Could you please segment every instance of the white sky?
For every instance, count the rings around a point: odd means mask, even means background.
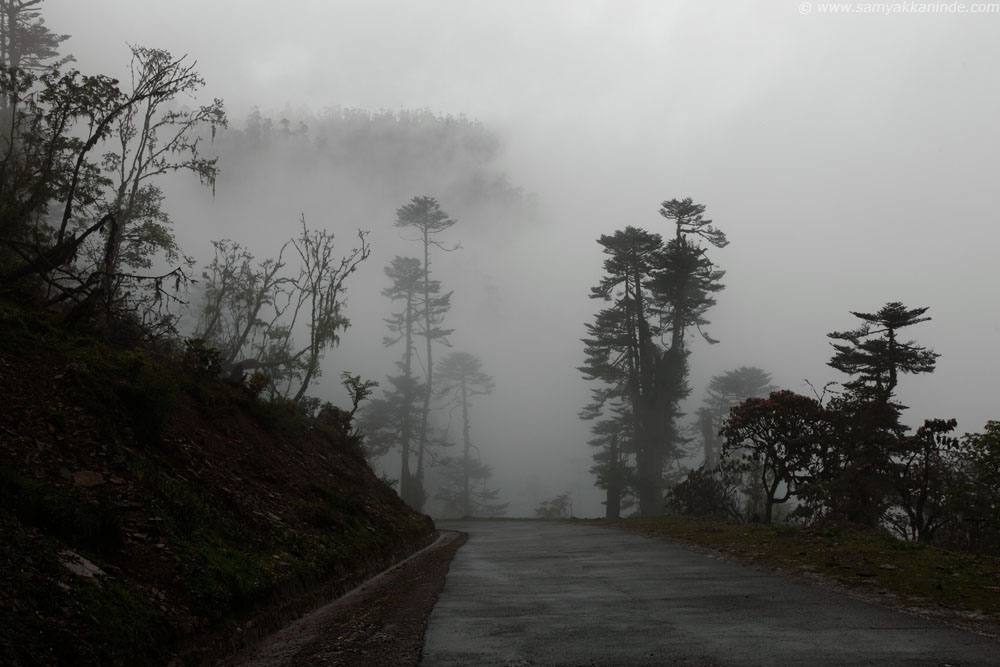
[[[732,245],[713,254],[727,273],[727,287],[711,317],[720,346],[697,349],[692,359],[694,396],[700,398],[706,378],[739,365],[758,365],[773,372],[778,384],[804,393],[803,377],[818,384],[841,377],[824,365],[831,355],[825,333],[856,326],[848,310],[874,311],[889,300],[929,308],[934,321],[912,329],[912,336],[943,355],[933,376],[902,379],[901,394],[914,424],[925,417],[958,417],[960,431],[975,431],[1000,414],[998,336],[998,178],[1000,174],[1000,14],[828,15],[816,1],[806,16],[794,0],[693,1],[643,0],[285,0],[47,0],[44,7],[49,28],[74,35],[66,46],[86,73],[125,74],[128,41],[195,57],[211,95],[223,98],[237,123],[253,104],[269,109],[355,106],[370,109],[423,108],[480,119],[502,136],[510,180],[538,194],[549,223],[515,260],[539,268],[554,252],[560,258],[544,282],[522,279],[525,303],[547,319],[540,344],[542,364],[521,346],[480,355],[514,364],[522,353],[552,399],[544,410],[534,401],[509,395],[520,421],[559,446],[536,448],[506,413],[482,418],[505,433],[488,457],[506,484],[527,467],[544,479],[567,456],[579,470],[590,467],[585,429],[573,420],[587,392],[574,369],[583,357],[579,340],[593,307],[585,297],[602,272],[595,238],[629,224],[665,231],[656,212],[660,200],[691,195],[729,236]],[[584,501],[584,512],[600,513],[592,497]],[[503,446],[520,454],[505,463]]]

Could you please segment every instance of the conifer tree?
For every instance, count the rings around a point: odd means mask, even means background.
[[[422,295],[424,271],[420,259],[396,256],[384,271],[393,283],[381,293],[399,305],[399,309],[385,320],[390,334],[382,339],[386,348],[402,343],[403,349],[400,359],[395,363],[400,373],[388,377],[388,388],[383,390],[383,397],[369,403],[364,412],[364,425],[366,432],[366,445],[370,458],[376,458],[398,447],[401,455],[400,495],[412,507],[422,507],[426,499],[424,490],[411,469],[415,432],[420,419],[419,398],[423,393],[423,384],[417,373],[417,339],[422,318]],[[437,281],[432,281],[430,287],[432,293],[437,293],[440,287]]]
[[[893,488],[891,477],[893,449],[898,449],[906,429],[898,420],[904,407],[893,400],[900,373],[915,374],[933,372],[938,354],[912,341],[899,341],[898,330],[930,320],[924,314],[928,307],[909,309],[899,302],[889,302],[876,313],[851,312],[864,323],[857,329],[827,334],[835,351],[828,365],[851,376],[844,386],[847,392],[831,403],[832,411],[839,419],[837,447],[832,449],[824,467],[830,510],[838,518],[873,527],[879,526],[889,506]]]
[[[69,36],[54,33],[46,27],[44,19],[41,15],[41,5],[44,0],[0,0],[0,69],[40,70],[53,65],[57,66],[73,60],[72,56],[59,57],[59,47]]]
[[[703,217],[705,207],[688,199],[664,201],[659,213],[674,223],[673,236],[665,245],[661,236],[632,227],[598,239],[608,257],[604,262],[605,276],[590,295],[611,304],[596,315],[594,323],[587,325],[588,337],[584,339],[587,361],[580,369],[588,380],[600,380],[605,386],[593,391],[593,401],[581,413],[581,418],[597,420],[594,429],[605,429],[600,420],[615,408],[630,418],[635,462],[634,484],[641,515],[659,514],[663,508],[664,465],[679,460],[681,440],[677,424],[680,402],[689,394],[687,334],[694,326],[710,344],[716,342],[701,329],[708,323],[705,314],[715,302],[713,294],[721,290],[723,272],[715,268],[700,240],[720,248],[728,244],[724,234]],[[608,497],[609,510],[618,501]]]
[[[434,386],[434,373],[433,350],[435,342],[447,345],[447,337],[453,330],[442,328],[444,318],[450,308],[451,292],[440,294],[440,282],[431,280],[431,248],[449,251],[457,249],[457,245],[447,246],[436,237],[456,224],[432,197],[418,196],[397,210],[396,227],[413,229],[417,234],[416,240],[422,244],[423,260],[420,290],[420,313],[419,336],[425,339],[423,398],[417,437],[415,484],[420,490],[420,494],[412,499],[419,504],[410,504],[416,509],[421,509],[424,501],[423,482],[426,451],[430,443],[429,417]]]
[[[869,399],[878,407],[887,409],[884,416],[889,426],[897,425],[899,412],[906,407],[891,402],[900,373],[928,373],[934,370],[938,354],[911,341],[899,341],[898,330],[932,319],[924,316],[927,307],[908,309],[900,302],[889,302],[874,314],[851,312],[864,323],[857,329],[827,334],[832,341],[835,352],[828,365],[853,377],[843,386],[857,396]]]
[[[581,418],[596,421],[591,431],[608,446],[621,444],[621,440],[602,439],[612,410],[618,413],[620,422],[627,423],[632,436],[630,446],[634,454],[640,500],[643,496],[641,485],[643,480],[659,487],[661,473],[658,452],[660,444],[650,434],[648,409],[654,389],[655,362],[659,351],[653,339],[659,337],[661,328],[655,316],[653,298],[649,284],[663,245],[662,237],[634,227],[628,227],[611,235],[602,235],[598,241],[607,256],[604,263],[605,276],[591,291],[591,297],[610,304],[597,313],[594,322],[586,325],[588,337],[584,339],[586,362],[579,369],[586,379],[599,381],[603,385],[592,391],[593,400],[580,413]],[[617,476],[606,475],[597,479],[607,492],[606,511],[613,517],[620,503],[621,489],[616,484]],[[642,513],[654,513],[658,508],[646,507]],[[615,465],[620,459],[613,457]]]

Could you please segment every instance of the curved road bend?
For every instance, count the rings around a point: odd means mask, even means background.
[[[664,541],[603,527],[568,523],[479,521],[442,523],[441,527],[468,532],[469,540],[454,558],[443,590],[428,621],[421,667],[488,667],[697,665],[701,666],[798,665],[808,666],[849,665],[964,667],[1000,665],[1000,642],[902,613],[891,611],[790,579],[721,561]]]

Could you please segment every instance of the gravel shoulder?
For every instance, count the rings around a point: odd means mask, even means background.
[[[427,618],[439,595],[453,557],[467,539],[467,534],[454,531],[442,531],[436,541],[368,582],[272,635],[256,646],[221,662],[226,667],[268,667],[318,665],[342,667],[412,667],[419,664]]]

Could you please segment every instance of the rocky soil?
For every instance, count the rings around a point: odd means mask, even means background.
[[[264,404],[241,388],[218,381],[195,363],[183,367],[183,349],[139,347],[134,340],[73,334],[54,321],[0,303],[0,565],[0,663],[14,665],[57,664],[76,665],[204,664],[252,643],[307,611],[318,607],[432,542],[435,530],[429,518],[411,511],[373,474],[341,423],[302,417],[286,406]]]

